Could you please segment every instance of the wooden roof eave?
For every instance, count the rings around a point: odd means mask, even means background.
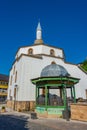
[[[45,81],[49,81],[53,80],[58,81],[56,80],[63,81],[64,84],[64,81],[66,85],[67,83],[72,82],[74,84],[78,83],[80,79],[72,77],[66,77],[68,76],[64,77],[66,76],[62,77],[40,77],[33,79],[31,79],[32,83],[35,84],[38,82]]]

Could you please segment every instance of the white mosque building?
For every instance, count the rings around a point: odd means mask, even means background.
[[[87,74],[80,69],[78,65],[66,62],[64,53],[63,49],[52,46],[45,44],[42,38],[42,30],[39,22],[37,27],[36,34],[36,39],[33,45],[19,48],[16,54],[14,63],[13,64],[11,70],[10,68],[9,83],[8,91],[7,106],[10,107],[11,107],[16,110],[21,110],[19,109],[26,110],[33,109],[33,106],[35,102],[35,86],[36,85],[32,84],[31,79],[33,79],[39,77],[40,77],[42,70],[47,66],[52,64],[56,64],[61,66],[65,68],[70,75],[71,77],[75,77],[79,79],[80,79],[78,84],[75,85],[76,94],[76,98],[82,98],[87,99]],[[51,90],[51,94],[52,93],[58,94],[56,90]]]

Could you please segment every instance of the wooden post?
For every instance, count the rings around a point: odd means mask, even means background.
[[[71,88],[71,97],[73,100],[73,91],[71,86],[70,90]]]
[[[63,89],[63,95],[64,105],[66,109],[66,90],[64,86]]]
[[[74,103],[76,103],[76,96],[75,91],[75,87],[73,85],[73,89],[74,99]]]
[[[37,99],[39,96],[39,88],[36,84],[36,102],[37,100]],[[36,103],[37,106],[37,102]]]
[[[47,108],[48,96],[48,90],[46,84],[45,86],[45,107]]]
[[[35,98],[35,105],[37,105],[37,84],[36,86],[36,91],[35,95],[36,93]]]

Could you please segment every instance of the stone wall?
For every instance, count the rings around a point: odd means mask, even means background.
[[[12,101],[8,100],[7,103],[7,107],[17,111],[33,111],[35,107],[35,101]]]
[[[14,109],[14,101],[8,100],[6,105],[7,105],[8,108]]]
[[[83,121],[87,121],[87,104],[71,104],[71,119]]]

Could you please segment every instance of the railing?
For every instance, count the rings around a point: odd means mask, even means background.
[[[7,92],[0,92],[0,96],[7,96]]]

